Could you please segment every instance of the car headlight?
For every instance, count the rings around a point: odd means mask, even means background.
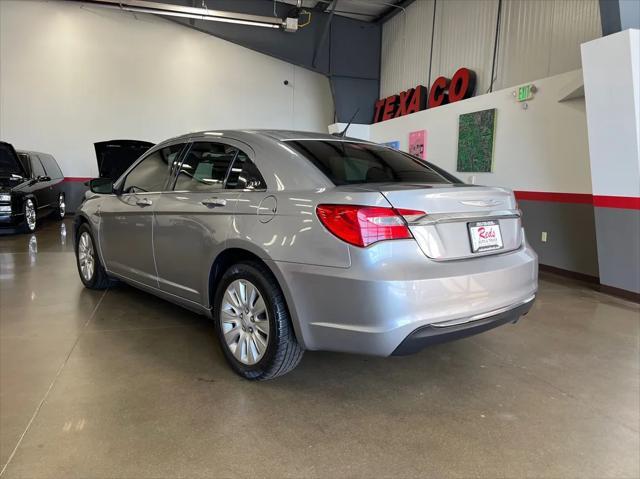
[[[11,213],[12,209],[11,210],[11,205],[0,205],[0,213]]]
[[[11,200],[11,195],[9,194],[0,194],[0,202],[10,202]]]

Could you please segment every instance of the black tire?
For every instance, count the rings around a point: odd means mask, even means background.
[[[33,198],[26,198],[23,203],[23,211],[24,220],[20,226],[20,231],[24,233],[33,233],[37,228],[37,217],[38,216],[34,217],[33,229],[29,224],[27,217],[28,212],[27,211],[30,206],[34,208],[35,215],[37,215],[37,210],[37,206]]]
[[[253,380],[269,380],[285,374],[294,369],[302,358],[304,351],[297,341],[293,329],[285,299],[276,279],[268,268],[256,261],[245,261],[233,265],[225,272],[220,281],[217,288],[214,301],[214,318],[216,331],[225,357],[235,372],[246,379]],[[269,324],[269,335],[266,349],[261,359],[253,365],[247,365],[237,359],[230,349],[224,337],[221,316],[221,310],[223,297],[229,285],[238,279],[244,279],[250,282],[257,288],[265,303]]]
[[[108,276],[100,260],[96,247],[96,243],[90,228],[87,224],[82,224],[78,229],[75,240],[75,246],[76,262],[80,278],[85,287],[89,289],[100,290],[104,290],[113,284],[113,280]],[[94,263],[93,272],[90,278],[85,278],[82,271],[80,263],[79,250],[80,242],[83,234],[88,234],[93,248],[93,261]]]
[[[66,212],[66,198],[65,193],[60,193],[58,197],[58,206],[56,209],[56,215],[59,220],[60,220],[64,219]]]

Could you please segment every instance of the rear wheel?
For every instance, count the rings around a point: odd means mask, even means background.
[[[280,376],[294,369],[301,360],[303,352],[295,337],[283,294],[271,272],[263,265],[257,262],[249,261],[233,265],[224,274],[217,288],[214,304],[214,314],[217,333],[225,356],[230,365],[239,375],[252,380],[267,380]]]
[[[56,212],[59,219],[63,219],[66,213],[66,206],[65,195],[64,193],[60,193],[58,199],[58,204]]]
[[[96,248],[92,233],[88,225],[84,224],[78,229],[76,244],[76,253],[77,265],[81,280],[85,287],[98,290],[105,289],[111,285],[111,281],[100,261]]]

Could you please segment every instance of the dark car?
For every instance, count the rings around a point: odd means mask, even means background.
[[[50,154],[27,151],[17,152],[10,143],[0,142],[0,227],[15,229],[27,232],[35,231],[39,219],[52,213],[58,218],[63,218],[66,212],[65,195],[62,190],[63,174],[55,159]]]

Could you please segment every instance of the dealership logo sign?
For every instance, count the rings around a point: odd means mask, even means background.
[[[476,76],[474,72],[466,68],[459,68],[451,79],[441,76],[434,81],[427,97],[427,88],[421,85],[391,96],[376,101],[373,123],[384,121],[420,111],[427,108],[431,108],[469,98],[475,94]]]

